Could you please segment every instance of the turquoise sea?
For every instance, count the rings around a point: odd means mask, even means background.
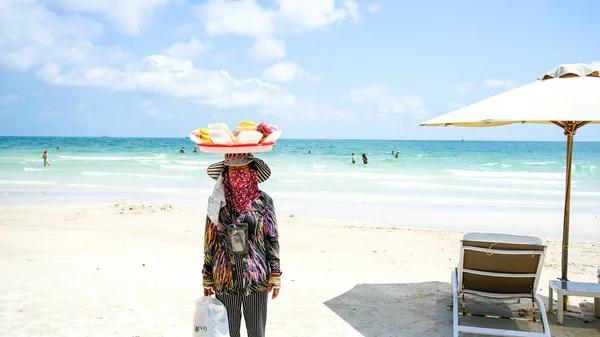
[[[257,154],[271,166],[273,176],[261,187],[279,200],[280,210],[322,215],[333,212],[354,212],[362,216],[381,214],[381,210],[397,210],[399,204],[407,208],[431,206],[438,207],[513,207],[549,209],[560,211],[564,202],[565,156],[565,142],[427,141],[359,140],[305,140],[281,139],[272,152]],[[205,205],[214,183],[204,172],[208,165],[221,159],[223,155],[192,153],[194,144],[186,138],[94,138],[0,137],[0,204],[11,204],[114,201],[154,201]],[[572,204],[575,212],[594,212],[600,203],[600,142],[576,142],[574,148]],[[47,149],[52,167],[43,167],[42,152]],[[361,153],[367,153],[369,165],[362,164]],[[356,154],[357,164],[351,164],[351,152]],[[185,154],[177,153],[182,145],[187,149]],[[400,156],[396,159],[390,154],[399,150]]]

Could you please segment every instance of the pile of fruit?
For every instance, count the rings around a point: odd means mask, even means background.
[[[263,122],[259,124],[249,120],[238,123],[237,130],[232,132],[225,123],[219,123],[209,124],[207,128],[198,128],[190,133],[189,138],[198,145],[248,145],[267,144],[274,143],[281,135],[282,131],[275,126]]]

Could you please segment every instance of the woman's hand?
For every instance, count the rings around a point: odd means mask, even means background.
[[[274,299],[278,296],[280,288],[275,288],[270,285],[269,287],[269,291],[270,293],[271,289],[273,290],[272,299]]]
[[[203,280],[204,296],[210,296],[215,293],[214,292],[215,288],[214,287],[214,282],[212,278],[204,278]]]
[[[280,273],[271,273],[269,280],[268,290],[269,292],[273,291],[272,298],[273,299],[274,299],[278,296],[280,289],[281,284],[280,279]]]
[[[210,288],[204,288],[204,296],[208,297],[209,296],[210,296],[215,293],[214,292],[212,288],[212,287]]]

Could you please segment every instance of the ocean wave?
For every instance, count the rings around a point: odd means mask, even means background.
[[[427,157],[430,155],[428,154],[417,154],[418,157]]]
[[[301,180],[283,179],[278,179],[277,181],[287,184],[302,184],[302,185],[307,183],[307,181],[305,180]]]
[[[209,165],[215,163],[213,162],[205,161],[187,160],[175,160],[174,162],[179,164],[188,165]]]
[[[531,184],[524,184],[520,181],[514,180],[515,184],[520,187],[506,187],[506,184],[490,185],[483,184],[479,185],[469,184],[436,183],[432,182],[431,183],[407,181],[395,182],[376,182],[376,184],[383,185],[387,187],[393,186],[393,187],[410,189],[411,191],[420,190],[433,190],[440,191],[444,190],[451,191],[455,190],[464,191],[492,193],[499,193],[519,195],[559,196],[563,196],[565,191],[561,188],[518,188],[525,185],[529,186]],[[581,191],[573,190],[571,194],[581,196],[600,196],[600,192]],[[531,185],[540,186],[544,185],[545,181],[536,181]],[[546,187],[563,187],[557,184]]]
[[[369,180],[384,180],[391,181],[399,179],[427,179],[422,176],[415,176],[406,174],[382,173],[367,173],[361,170],[361,172],[349,172],[337,171],[333,172],[319,171],[307,171],[293,172],[294,175],[308,176],[320,178],[342,178],[356,180],[360,181]],[[362,168],[363,165],[357,165],[357,168]]]
[[[200,166],[182,165],[160,165],[161,168],[173,170],[193,171],[198,170],[203,170],[207,168],[204,166]]]
[[[485,178],[480,177],[476,178],[471,178],[468,180],[475,182],[479,182],[489,184],[491,183],[499,185],[506,185],[506,184],[523,186],[522,185],[530,186],[543,187],[564,187],[564,180],[545,180],[541,179],[521,178]],[[579,183],[578,179],[571,182],[574,185]]]
[[[484,164],[477,165],[480,166],[490,167],[493,166],[499,166],[503,168],[508,168],[514,166],[510,164],[492,163],[486,163]]]
[[[36,172],[46,170],[42,168],[31,168],[27,167],[23,169],[26,172]]]
[[[313,165],[313,169],[322,169],[326,167],[325,165],[317,164],[313,164],[312,167]]]
[[[75,184],[67,184],[67,186],[74,187],[79,187],[90,188],[90,187],[94,188],[103,187],[107,187],[103,185],[93,184],[84,184],[76,183],[78,184],[73,183]]]
[[[100,161],[116,161],[139,160],[155,160],[158,158],[166,158],[166,154],[156,154],[153,156],[141,156],[121,157],[113,156],[115,157],[93,156],[66,156],[60,155],[57,157],[61,159],[74,160]]]
[[[554,161],[543,161],[539,162],[523,162],[523,164],[528,165],[544,165],[555,164],[558,162]]]
[[[170,162],[170,160],[160,159],[146,159],[144,160],[138,160],[139,163],[143,163],[143,164],[147,163],[152,164],[166,164]]]
[[[470,178],[532,178],[555,179],[564,179],[564,173],[533,172],[528,172],[524,171],[516,172],[483,171],[461,170],[451,169],[444,171],[451,173],[456,176]]]
[[[105,172],[83,171],[82,170],[81,175],[94,176],[117,176],[132,177],[145,178],[168,179],[178,179],[180,180],[185,179],[189,179],[192,177],[184,176],[176,176],[154,175],[150,174],[132,173],[125,173]]]
[[[0,180],[0,184],[7,184],[26,185],[51,185],[56,184],[56,182],[40,181],[32,181],[12,180]]]

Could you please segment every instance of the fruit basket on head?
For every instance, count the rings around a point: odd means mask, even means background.
[[[194,130],[189,134],[189,138],[196,143],[200,151],[208,153],[217,153],[221,154],[232,153],[249,153],[264,152],[272,150],[273,146],[281,135],[282,131],[277,127],[264,122],[257,124],[250,120],[239,123],[236,131],[231,131],[225,123],[219,123],[209,124],[207,128],[199,128]]]

